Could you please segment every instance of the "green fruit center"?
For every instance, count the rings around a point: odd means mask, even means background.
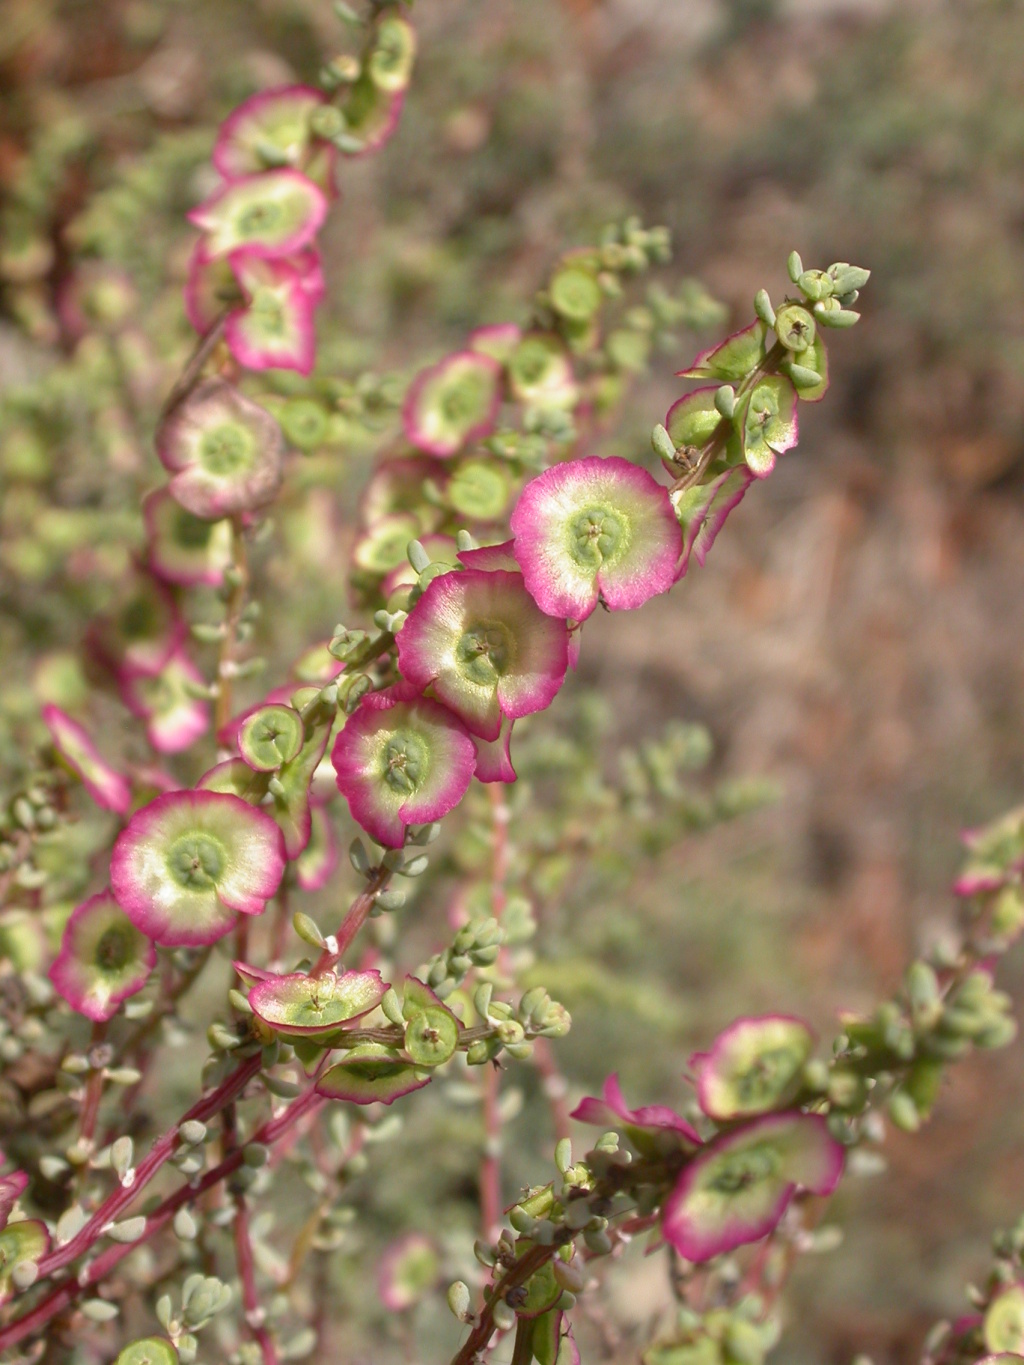
[[[589,568],[599,568],[603,562],[613,557],[624,543],[625,531],[623,523],[617,514],[604,507],[591,507],[579,513],[570,523],[570,551],[573,558],[579,565]]]
[[[459,670],[468,680],[481,686],[492,686],[508,671],[515,654],[514,639],[507,625],[499,621],[483,621],[473,623],[459,639],[455,653]]]
[[[141,640],[151,638],[159,634],[163,623],[160,614],[153,601],[146,597],[135,597],[123,610],[120,617],[120,627],[125,638],[129,640]]]
[[[257,329],[261,334],[277,337],[285,336],[287,328],[287,318],[283,303],[275,292],[267,288],[257,288],[254,293],[250,308]]]
[[[719,1167],[709,1182],[709,1187],[720,1194],[735,1195],[777,1175],[781,1164],[780,1154],[777,1149],[767,1144],[761,1144],[739,1152],[728,1154],[721,1158]]]
[[[469,427],[480,420],[484,411],[487,396],[484,377],[474,374],[465,374],[449,385],[441,394],[439,404],[441,413],[446,423],[459,428]]]
[[[751,1062],[747,1070],[735,1077],[733,1082],[737,1097],[745,1105],[756,1105],[773,1100],[789,1083],[797,1069],[798,1057],[787,1048],[775,1048],[761,1053]]]
[[[283,216],[281,205],[271,200],[265,200],[245,207],[239,214],[236,220],[236,231],[240,238],[257,238],[273,232],[281,227]]]
[[[94,956],[95,963],[104,973],[117,973],[127,966],[132,957],[132,935],[124,927],[112,926],[102,934],[96,945]]]
[[[182,509],[178,509],[173,528],[173,538],[176,544],[185,549],[198,550],[207,549],[214,529],[212,523],[200,519]]]
[[[384,747],[382,767],[384,780],[395,792],[405,795],[415,792],[426,778],[430,756],[428,747],[420,736],[412,732],[400,732],[391,736]]]
[[[229,476],[252,466],[253,440],[251,433],[237,423],[225,422],[204,432],[199,446],[199,459],[206,472],[219,477]]]
[[[214,888],[225,864],[225,850],[221,843],[207,833],[188,834],[175,843],[167,858],[167,864],[173,878],[179,885],[188,890],[208,890]]]
[[[527,343],[520,347],[513,360],[515,375],[522,385],[529,387],[537,386],[544,380],[550,367],[552,359],[551,354],[545,346],[539,343]]]

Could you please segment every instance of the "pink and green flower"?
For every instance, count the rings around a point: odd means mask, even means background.
[[[158,672],[183,643],[186,633],[186,625],[168,588],[146,572],[133,579],[133,591],[113,613],[97,619],[87,634],[90,650],[100,665],[117,677],[125,669],[153,674]]]
[[[107,763],[100,755],[85,729],[54,704],[47,704],[42,711],[42,717],[50,732],[56,751],[61,759],[80,779],[92,798],[101,808],[123,815],[129,810],[132,798],[131,788],[126,778]]]
[[[318,265],[314,268],[307,259],[313,254],[307,252],[294,259],[267,260],[242,254],[232,259],[232,268],[244,295],[245,305],[230,311],[225,324],[225,340],[239,364],[253,371],[275,368],[292,370],[309,375],[315,362],[315,336],[314,313],[323,291]]]
[[[392,11],[384,14],[377,23],[374,46],[367,60],[367,75],[378,89],[392,95],[404,92],[409,86],[416,55],[417,41],[415,28],[404,18]]]
[[[696,1079],[698,1100],[703,1111],[716,1121],[723,1122],[765,1113],[786,1106],[799,1090],[803,1069],[813,1050],[814,1036],[808,1025],[798,1018],[783,1015],[740,1018],[721,1033],[707,1053],[694,1053],[689,1060]]]
[[[579,397],[579,387],[576,381],[570,356],[560,338],[553,333],[531,332],[522,337],[507,361],[509,384],[514,397],[528,406],[540,408],[572,408]]]
[[[378,1269],[378,1291],[382,1303],[389,1312],[402,1312],[414,1307],[437,1283],[440,1273],[441,1265],[437,1249],[429,1238],[419,1233],[408,1233],[390,1245],[381,1258]]]
[[[409,389],[403,408],[403,425],[406,437],[417,448],[432,456],[443,458],[453,455],[469,443],[482,437],[492,430],[500,404],[501,366],[488,356],[472,351],[464,351],[450,355],[418,375]]]
[[[683,527],[684,542],[677,575],[681,579],[687,572],[692,556],[702,568],[718,535],[732,511],[740,504],[755,476],[745,464],[724,471],[707,484],[699,485],[671,498],[677,515]]]
[[[329,973],[314,976],[300,973],[266,976],[251,987],[248,999],[256,1015],[269,1027],[286,1036],[311,1036],[331,1034],[373,1010],[389,988],[377,970]]]
[[[170,412],[157,433],[157,454],[172,476],[169,485],[172,495],[185,508],[201,519],[216,520],[263,506],[276,495],[283,477],[284,438],[277,423],[264,409],[241,394],[234,386],[216,378],[199,384],[190,397]]]
[[[65,926],[59,953],[50,970],[50,980],[60,995],[79,1013],[97,1023],[114,1017],[123,1001],[143,988],[156,962],[156,951],[153,942],[129,918],[108,890],[82,903],[72,913]]]
[[[472,733],[488,741],[499,738],[503,718],[514,719],[547,708],[562,685],[567,667],[567,634],[564,623],[542,611],[527,591],[520,573],[471,569],[448,573],[432,580],[398,633],[399,667],[404,677],[421,689],[432,686],[435,695],[461,719]]]
[[[384,518],[394,514],[413,514],[416,519],[417,530],[414,535],[434,530],[439,523],[441,515],[437,509],[424,508],[421,489],[429,479],[442,491],[446,481],[446,468],[425,456],[406,456],[380,462],[372,473],[363,493],[360,505],[360,519],[365,526],[370,527]]]
[[[353,549],[353,561],[359,568],[372,575],[388,576],[408,561],[408,547],[411,540],[419,538],[421,527],[420,519],[411,512],[395,512],[384,516],[370,524],[357,541]]]
[[[458,552],[458,562],[468,569],[492,571],[497,570],[520,573],[521,569],[514,551],[514,540],[509,540],[499,544],[478,547]]]
[[[968,862],[954,884],[954,893],[960,896],[969,896],[997,891],[1008,885],[1019,886],[1024,872],[1024,807],[1019,807],[986,826],[964,832],[960,838],[968,850]]]
[[[343,109],[345,124],[344,154],[348,157],[361,157],[378,150],[393,136],[399,124],[407,91],[403,89],[391,91],[376,83],[367,71],[352,85]]]
[[[122,671],[119,688],[122,700],[129,710],[144,722],[149,743],[159,753],[177,753],[186,749],[205,732],[209,724],[209,705],[195,693],[206,687],[206,681],[197,667],[182,651],[171,657],[156,674],[130,668]]]
[[[743,452],[747,465],[755,477],[764,478],[774,470],[777,457],[797,444],[798,436],[797,396],[795,388],[787,377],[776,375],[761,379],[740,405],[736,419],[741,438]]]
[[[377,1103],[389,1105],[395,1100],[428,1084],[431,1078],[429,1069],[414,1066],[396,1050],[373,1042],[360,1044],[348,1051],[344,1060],[331,1067],[315,1084],[316,1092],[326,1098],[362,1105]]]
[[[831,1194],[840,1179],[844,1160],[843,1147],[830,1135],[824,1116],[799,1112],[769,1114],[717,1137],[686,1165],[665,1205],[662,1218],[663,1237],[689,1261],[701,1262],[767,1236],[777,1225],[798,1187],[819,1195]]]
[[[613,1073],[605,1079],[600,1098],[586,1096],[569,1116],[581,1122],[609,1129],[623,1128],[630,1137],[645,1133],[654,1134],[663,1132],[677,1135],[686,1145],[699,1146],[701,1142],[699,1135],[687,1121],[665,1105],[642,1106],[634,1110],[627,1106],[621,1088],[618,1075]]]
[[[482,326],[471,332],[467,339],[468,349],[491,358],[503,364],[507,362],[522,338],[521,328],[515,323],[501,323]]]
[[[294,708],[279,701],[272,701],[254,708],[242,720],[237,731],[237,741],[240,754],[248,766],[259,772],[275,772],[296,757],[304,743],[304,728],[302,718]]]
[[[328,102],[323,92],[305,85],[284,85],[258,92],[238,106],[221,125],[212,156],[214,166],[226,180],[233,181],[283,167],[301,171],[329,194],[333,192],[333,168],[337,153],[330,144],[315,137],[311,129],[311,116]]]
[[[318,891],[326,886],[337,867],[339,859],[337,844],[332,823],[326,811],[320,806],[313,804],[310,809],[310,833],[308,841],[296,860],[296,880],[301,889],[308,892]]]
[[[191,254],[185,290],[185,308],[190,322],[197,331],[205,334],[225,313],[229,319],[248,308],[254,288],[265,278],[284,281],[305,293],[314,306],[324,297],[325,285],[319,253],[314,247],[307,247],[293,255],[274,259],[280,273],[253,277],[253,263],[262,259],[243,251],[227,257],[210,256],[205,239],[200,239]],[[246,273],[253,278],[248,288],[242,282]]]
[[[115,843],[111,859],[111,884],[114,896],[131,921],[155,942],[173,947],[214,943],[232,928],[237,913],[258,915],[278,889],[285,866],[283,839],[275,820],[236,796],[209,791],[180,791],[161,796],[136,813]]]
[[[462,721],[441,703],[415,695],[416,688],[406,685],[367,695],[339,734],[331,756],[338,786],[356,822],[383,846],[401,847],[407,826],[438,820],[460,802],[473,776],[476,754],[471,736]]]
[[[482,783],[500,782],[509,783],[518,780],[511,758],[510,747],[513,724],[511,720],[505,719],[502,723],[501,732],[496,739],[486,740],[478,736],[472,736],[477,755],[475,776]]]
[[[602,600],[611,610],[635,608],[673,585],[682,548],[681,532],[667,491],[642,468],[624,459],[590,457],[554,466],[527,483],[511,516],[515,555],[521,566],[526,586],[544,613],[565,619],[584,620]]]
[[[207,585],[215,587],[221,584],[232,555],[230,523],[226,520],[214,522],[197,517],[182,506],[166,487],[148,494],[143,503],[143,516],[147,532],[149,565],[153,572],[169,583],[185,586]]]
[[[766,355],[767,326],[759,318],[754,323],[735,333],[713,347],[700,353],[688,369],[677,372],[678,377],[690,379],[709,378],[722,383],[727,382],[736,383],[744,379],[756,369]]]
[[[276,169],[230,181],[188,215],[190,221],[206,234],[206,250],[210,257],[221,257],[244,251],[251,255],[270,259],[292,255],[312,242],[326,218],[327,201],[322,190],[308,177],[294,170]]]
[[[1024,1284],[1019,1282],[1006,1285],[992,1298],[982,1320],[982,1335],[986,1349],[990,1352],[1000,1354],[1011,1353],[1018,1358],[1024,1350]]]
[[[17,1170],[0,1176],[0,1230],[5,1226],[20,1197],[28,1186],[29,1178],[25,1171]]]

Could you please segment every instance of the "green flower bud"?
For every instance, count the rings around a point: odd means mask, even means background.
[[[569,1201],[565,1209],[564,1218],[565,1225],[573,1231],[581,1231],[591,1222],[593,1215],[589,1202],[585,1197]]]
[[[833,1104],[842,1109],[859,1109],[864,1103],[866,1096],[866,1087],[863,1079],[854,1072],[838,1067],[833,1069],[829,1078],[828,1094]]]
[[[323,950],[326,946],[326,942],[320,929],[310,917],[302,912],[296,912],[293,917],[292,924],[297,936],[304,942],[318,950]]]
[[[375,905],[384,913],[392,912],[401,908],[407,900],[407,895],[405,891],[395,888],[389,888],[378,891],[374,896]]]
[[[754,1323],[734,1316],[729,1322],[724,1334],[723,1343],[728,1360],[739,1365],[762,1365],[769,1343],[764,1329]]]
[[[664,426],[660,424],[653,428],[651,436],[651,445],[654,452],[661,459],[671,464],[675,459],[677,454],[675,445]]]
[[[180,1240],[192,1240],[196,1237],[198,1229],[194,1219],[187,1208],[181,1208],[176,1212],[173,1222],[173,1231]]]
[[[776,314],[767,291],[761,288],[755,296],[753,306],[757,316],[767,327],[774,327],[776,322]]]
[[[111,1069],[107,1073],[107,1079],[113,1084],[126,1087],[135,1086],[142,1078],[142,1073],[133,1067],[120,1067]]]
[[[862,289],[867,283],[871,274],[869,270],[844,263],[835,263],[829,267],[827,274],[832,281],[833,291],[836,295],[843,295]]]
[[[575,1262],[567,1263],[557,1256],[552,1263],[552,1270],[555,1279],[562,1289],[575,1295],[581,1293],[586,1283],[586,1272],[582,1264]]]
[[[843,308],[836,297],[814,303],[813,313],[815,317],[821,325],[836,328],[847,328],[853,326],[859,320],[860,314],[854,311]]]
[[[602,1230],[588,1229],[584,1230],[583,1236],[588,1249],[597,1255],[609,1255],[613,1244],[607,1232]]]
[[[447,1292],[447,1302],[452,1313],[460,1322],[467,1323],[472,1322],[472,1315],[470,1309],[471,1298],[468,1286],[463,1281],[455,1281],[450,1286]]]
[[[795,282],[807,298],[813,302],[828,298],[835,292],[833,280],[825,272],[818,270],[804,271]]]
[[[887,1111],[891,1120],[895,1126],[906,1132],[916,1132],[921,1126],[921,1116],[911,1096],[903,1090],[897,1090],[889,1098],[887,1105]]]
[[[1017,935],[1024,926],[1024,898],[1019,887],[1007,886],[998,893],[991,911],[991,922],[992,932],[999,937],[1011,938]]]
[[[28,1289],[35,1283],[39,1276],[38,1264],[34,1261],[28,1260],[21,1262],[14,1266],[11,1272],[12,1281],[18,1289],[23,1291]]]
[[[91,1322],[102,1323],[111,1321],[118,1316],[119,1312],[117,1305],[101,1299],[91,1299],[83,1302],[80,1306],[81,1311]]]
[[[147,1219],[142,1215],[114,1224],[108,1225],[105,1230],[106,1234],[111,1240],[121,1243],[129,1243],[137,1241],[146,1233]]]
[[[134,1149],[132,1138],[123,1135],[113,1143],[110,1150],[111,1165],[120,1180],[124,1180],[126,1174],[131,1167]]]

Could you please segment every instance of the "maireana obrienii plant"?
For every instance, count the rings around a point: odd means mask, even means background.
[[[0,1349],[27,1361],[47,1334],[84,1330],[123,1365],[195,1360],[208,1327],[213,1354],[266,1364],[312,1352],[317,1333],[276,1289],[253,1212],[276,1161],[308,1145],[315,1197],[307,1243],[329,1249],[343,1222],[340,1195],[365,1143],[386,1137],[382,1114],[438,1081],[476,1066],[482,1131],[478,1286],[455,1280],[447,1299],[465,1331],[454,1362],[482,1361],[507,1333],[516,1365],[578,1360],[571,1324],[577,1298],[584,1313],[604,1263],[642,1233],[670,1250],[680,1310],[644,1355],[650,1365],[754,1365],[776,1339],[778,1295],[795,1256],[823,1239],[815,1226],[844,1169],[879,1144],[887,1121],[914,1130],[930,1112],[944,1067],[971,1050],[1009,1042],[1015,1028],[991,965],[1024,923],[1021,817],[973,836],[962,895],[964,932],[909,967],[903,991],[865,1018],[845,1017],[829,1051],[802,1020],[783,1014],[741,1018],[689,1060],[695,1100],[683,1116],[657,1104],[630,1108],[634,1086],[614,1075],[571,1116],[603,1134],[574,1158],[564,1087],[550,1045],[569,1029],[569,1016],[543,984],[521,980],[533,918],[515,855],[513,727],[559,700],[594,609],[635,610],[703,563],[730,512],[796,443],[798,404],[825,396],[828,329],[851,327],[866,271],[841,263],[816,271],[790,257],[791,294],[775,306],[761,290],[752,324],[702,353],[681,376],[703,383],[675,403],[651,439],[670,482],[632,458],[595,456],[586,449],[668,328],[712,311],[694,290],[617,310],[632,277],[668,258],[667,234],[632,222],[557,260],[526,324],[483,327],[412,378],[400,410],[401,436],[370,476],[352,554],[352,596],[367,619],[311,647],[263,701],[240,710],[235,687],[261,667],[247,649],[257,615],[248,560],[301,452],[319,443],[334,416],[317,379],[290,395],[272,382],[281,369],[308,376],[316,360],[314,314],[325,290],[316,242],[343,179],[344,159],[380,148],[397,123],[415,52],[413,30],[394,4],[373,4],[359,54],[330,63],[323,90],[292,85],[253,96],[224,123],[211,158],[222,183],[199,206],[185,303],[199,343],[164,406],[155,446],[169,479],[145,499],[146,552],[118,610],[91,624],[86,645],[144,731],[153,761],[122,772],[104,756],[104,737],[54,705],[46,708],[54,761],[12,806],[0,867],[4,897],[32,892],[34,841],[74,811],[73,779],[122,824],[109,849],[109,878],[69,914],[45,980],[31,975],[6,1024],[20,1049],[46,1020],[63,1030],[59,1047],[41,1057],[72,1117],[34,1167],[0,1176],[0,1284],[6,1307]],[[400,910],[417,878],[428,874],[440,822],[474,799],[477,783],[489,790],[488,867],[431,959],[399,965],[400,947],[363,935],[368,922]],[[137,1146],[128,1122],[158,1041],[220,943],[229,947],[235,977],[209,1028],[203,1094],[160,1138]],[[558,1138],[554,1175],[503,1212],[501,1066],[534,1063],[543,1077]],[[382,1302],[401,1314],[435,1286],[440,1268],[430,1239],[414,1235],[393,1244],[379,1270]],[[295,895],[340,881],[334,827],[345,810],[360,830],[348,850],[360,891],[330,931],[291,904]],[[136,1248],[163,1248],[146,1334],[133,1342],[111,1328],[127,1288],[147,1281],[145,1264],[128,1281],[113,1273]],[[677,793],[669,746],[636,758],[625,784],[643,819],[643,792]],[[187,622],[188,592],[204,587],[220,594],[221,619]],[[229,1230],[234,1268],[218,1276],[217,1229]]]

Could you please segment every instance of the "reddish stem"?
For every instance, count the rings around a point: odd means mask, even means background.
[[[143,1235],[130,1244],[114,1243],[82,1267],[79,1273],[56,1287],[33,1308],[0,1331],[0,1353],[41,1329],[91,1287],[103,1281],[124,1257],[157,1235],[173,1218],[178,1209],[199,1200],[208,1191],[239,1169],[243,1163],[242,1149],[235,1149],[194,1184],[187,1183],[165,1199],[148,1217]],[[311,1086],[274,1119],[268,1121],[254,1133],[251,1141],[270,1146],[304,1116],[325,1102]]]
[[[234,1239],[237,1265],[241,1282],[245,1321],[260,1349],[264,1365],[278,1365],[278,1358],[272,1337],[265,1324],[265,1311],[261,1305],[255,1278],[255,1268],[250,1233],[248,1207],[243,1193],[237,1190],[233,1195],[235,1206]]]
[[[103,1092],[104,1067],[93,1065],[87,1084],[81,1113],[79,1130],[81,1138],[90,1144],[94,1136]],[[93,1023],[91,1048],[97,1048],[102,1045],[106,1032],[107,1024],[101,1021]]]
[[[499,1106],[500,1072],[494,1064],[485,1064],[482,1080],[482,1110],[484,1133],[484,1146],[479,1175],[479,1189],[482,1239],[486,1242],[494,1241],[500,1231],[502,1207],[501,1150],[502,1126]],[[492,814],[492,854],[491,907],[494,918],[500,922],[507,900],[507,882],[510,858],[508,836],[509,810],[501,784],[489,785]]]
[[[376,893],[385,888],[392,874],[391,869],[381,866],[375,870],[364,889],[352,904],[336,936],[336,946],[332,949],[324,949],[312,970],[311,975],[320,975],[334,968],[343,957],[359,932],[373,907]]]
[[[53,1251],[38,1262],[39,1276],[43,1278],[62,1268],[90,1249],[107,1225],[120,1217],[173,1154],[180,1142],[180,1126],[190,1120],[203,1122],[217,1114],[237,1097],[260,1069],[262,1055],[258,1052],[238,1066],[219,1086],[197,1102],[183,1117],[156,1142],[145,1159],[137,1166],[132,1184],[118,1187],[100,1206],[78,1233],[65,1245]]]
[[[565,1080],[555,1062],[549,1042],[546,1038],[537,1038],[534,1042],[533,1063],[542,1080],[542,1087],[548,1102],[556,1137],[559,1140],[571,1137],[571,1123],[566,1096],[568,1088]]]

